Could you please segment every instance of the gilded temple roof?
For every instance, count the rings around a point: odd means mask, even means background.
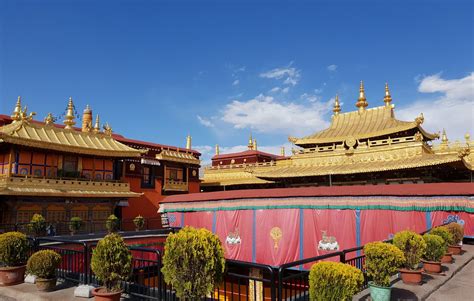
[[[195,157],[192,153],[185,152],[185,153],[177,151],[171,150],[163,150],[158,154],[156,155],[156,159],[161,160],[175,162],[185,163],[198,165],[200,164],[200,160]]]
[[[368,109],[336,114],[333,117],[329,128],[303,138],[290,139],[297,145],[301,146],[310,144],[313,145],[347,141],[345,140],[350,138],[359,139],[364,139],[383,136],[414,129],[418,129],[427,139],[431,140],[437,138],[437,134],[432,134],[425,131],[421,126],[424,117],[418,117],[415,121],[409,122],[397,120],[394,116],[394,110],[392,106],[385,105]]]
[[[16,121],[10,124],[0,127],[0,143],[7,143],[45,149],[89,155],[112,157],[139,157],[143,151],[134,149],[119,142],[109,135],[104,133],[83,132],[72,129],[61,128],[50,124],[33,123],[25,119]]]

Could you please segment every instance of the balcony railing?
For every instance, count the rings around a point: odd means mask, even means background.
[[[188,182],[170,179],[166,179],[164,184],[163,186],[163,190],[168,191],[188,191]]]

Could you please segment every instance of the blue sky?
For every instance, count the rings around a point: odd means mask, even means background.
[[[290,146],[286,140],[289,135],[302,136],[324,128],[330,120],[332,99],[337,92],[343,104],[343,111],[353,110],[358,94],[359,81],[364,80],[369,106],[382,105],[385,81],[389,82],[398,118],[412,120],[421,112],[425,113],[426,128],[434,132],[446,127],[448,137],[462,138],[465,132],[473,129],[474,72],[474,5],[472,1],[321,1],[239,1],[18,1],[0,0],[0,113],[10,114],[17,96],[21,95],[25,104],[42,119],[49,112],[59,116],[65,108],[68,97],[72,96],[80,112],[88,104],[119,133],[128,137],[166,144],[184,146],[187,133],[193,136],[193,144],[209,158],[216,143],[225,151],[239,150],[245,146],[250,130],[257,138],[260,149],[276,152],[280,145]]]

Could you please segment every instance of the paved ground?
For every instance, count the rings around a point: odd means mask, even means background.
[[[462,300],[474,300],[474,261],[470,261],[461,271],[455,275],[436,291],[425,300],[429,301]]]

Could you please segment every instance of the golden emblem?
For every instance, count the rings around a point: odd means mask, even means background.
[[[129,166],[130,171],[135,171],[135,164],[133,163],[132,162]]]
[[[282,230],[278,227],[273,227],[270,232],[270,235],[274,242],[274,248],[277,249],[278,249],[278,245],[280,240],[281,240],[282,236]]]

